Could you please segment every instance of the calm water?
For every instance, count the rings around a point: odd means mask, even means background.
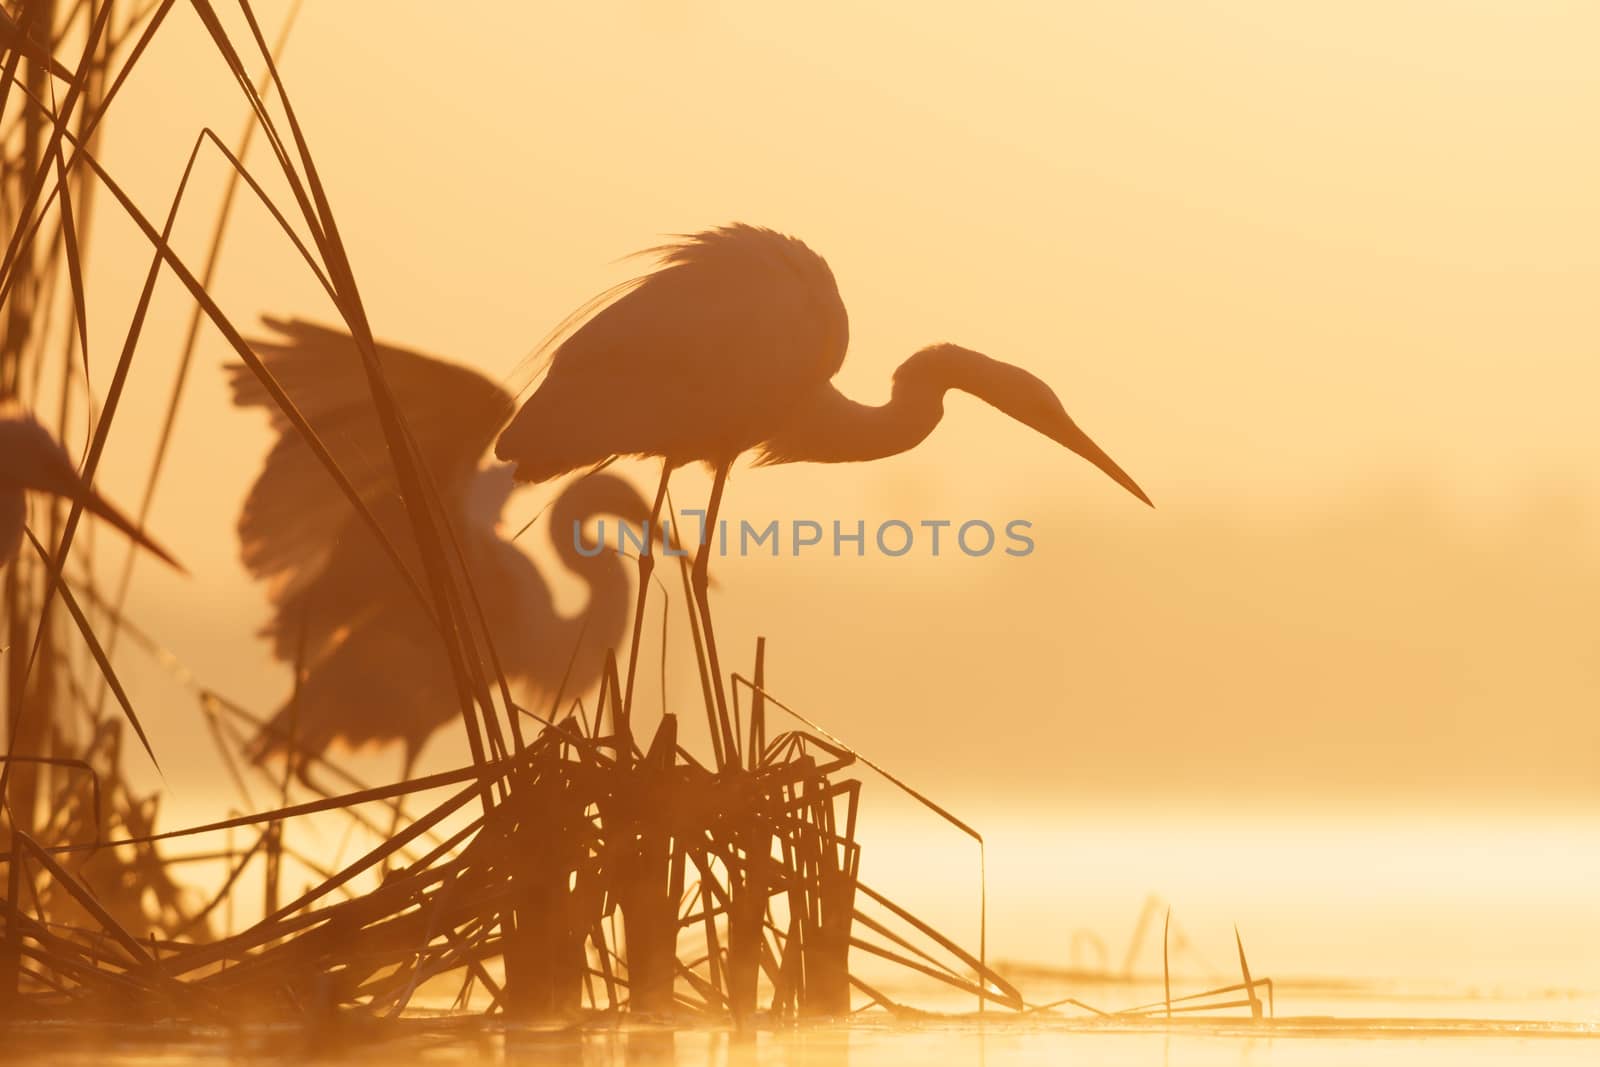
[[[622,1065],[857,1067],[948,1063],[993,1066],[1068,1063],[1172,1067],[1219,1065],[1347,1065],[1600,1064],[1600,829],[1588,821],[1347,821],[1122,819],[1118,825],[997,812],[979,823],[988,827],[988,956],[1011,964],[1010,974],[1033,1005],[1069,996],[1108,1011],[1161,1000],[1161,922],[1170,904],[1173,996],[1238,981],[1234,923],[1240,928],[1254,976],[1274,978],[1275,1021],[1255,1024],[1237,1008],[1221,1018],[1139,1023],[1105,1021],[1073,1008],[1056,1015],[973,1015],[975,1003],[927,985],[902,984],[857,956],[863,974],[899,1001],[935,1013],[909,1024],[866,1013],[849,1022],[737,1037],[721,1029],[617,1029],[599,1022],[580,1032],[502,1031],[468,1020],[412,1019],[404,1033],[382,1041],[348,1034],[342,1048],[310,1047],[300,1032],[81,1031],[60,1027],[12,1031],[0,1059],[26,1064],[383,1063]],[[976,848],[936,825],[869,822],[861,876],[969,946],[979,941]],[[1116,978],[1091,982],[1062,977],[1063,969],[1099,970]],[[439,988],[420,997],[421,1004],[447,1004],[452,991]]]
[[[218,1035],[104,1034],[107,1043],[50,1031],[12,1034],[10,1062],[45,1064],[175,1065],[220,1062],[519,1064],[717,1067],[770,1064],[798,1067],[889,1067],[901,1064],[977,1064],[1000,1067],[1070,1062],[1135,1067],[1205,1067],[1209,1065],[1373,1065],[1592,1064],[1600,1061],[1600,1030],[1572,1025],[1440,1022],[1413,1019],[1357,1022],[1303,1019],[1268,1024],[1206,1022],[1167,1027],[1100,1026],[1049,1021],[949,1016],[909,1025],[866,1022],[743,1036],[704,1030],[638,1030],[577,1033],[460,1031],[444,1024],[383,1042],[352,1039],[343,1049],[311,1048],[294,1032],[261,1032],[222,1040]]]
[[[581,1067],[893,1067],[903,1064],[972,1064],[995,1067],[1068,1063],[1136,1067],[1316,1067],[1352,1064],[1416,1067],[1503,1064],[1595,1065],[1600,1059],[1600,992],[1548,991],[1496,998],[1345,982],[1277,982],[1275,1018],[1254,1021],[1242,1010],[1174,1021],[1098,1019],[1070,1007],[1061,1014],[950,1011],[899,1021],[883,1013],[863,1013],[846,1022],[809,1024],[740,1035],[719,1026],[666,1027],[596,1018],[568,1030],[487,1026],[479,1019],[422,1010],[379,1035],[352,1031],[315,1039],[292,1027],[253,1027],[234,1032],[156,1028],[25,1027],[7,1033],[3,1060],[35,1067],[49,1064],[174,1067],[190,1064],[440,1064]],[[1160,997],[1159,982],[1057,982],[1035,979],[1024,990],[1121,1007]],[[924,993],[924,1000],[954,1006],[958,1001]]]

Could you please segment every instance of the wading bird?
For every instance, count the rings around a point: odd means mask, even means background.
[[[26,521],[26,491],[34,491],[54,495],[83,506],[84,510],[112,524],[136,543],[169,564],[181,570],[177,562],[83,480],[67,452],[45,428],[31,418],[14,414],[0,417],[0,567],[6,566],[19,550]]]
[[[1073,422],[1052,390],[1031,372],[962,347],[942,343],[917,351],[894,372],[891,398],[880,407],[849,400],[830,383],[846,356],[848,317],[827,262],[799,240],[764,228],[735,224],[690,236],[660,249],[661,265],[602,306],[555,349],[545,378],[497,440],[496,456],[515,463],[517,478],[535,483],[622,456],[660,457],[665,463],[650,518],[657,519],[673,468],[700,460],[713,468],[714,478],[703,529],[714,530],[729,467],[742,453],[759,448],[758,464],[867,461],[910,450],[929,435],[943,416],[943,396],[951,388],[970,393],[1085,458],[1146,504],[1151,502],[1137,484]],[[709,538],[696,555],[693,588],[709,635],[706,591]],[[640,581],[627,689],[630,694],[647,584]],[[641,576],[647,580],[651,559],[641,555]]]
[[[436,624],[372,533],[249,368],[241,364],[228,367],[235,405],[267,409],[279,436],[238,520],[243,562],[252,575],[268,582],[274,614],[264,631],[277,659],[300,668],[298,689],[251,745],[256,760],[290,749],[321,754],[337,739],[354,746],[398,740],[403,744],[406,778],[430,734],[460,716],[454,676]],[[600,677],[605,652],[617,644],[628,618],[629,577],[617,552],[580,553],[573,524],[611,515],[637,526],[649,516],[644,499],[628,482],[607,473],[576,481],[553,504],[551,533],[557,556],[589,588],[586,609],[576,616],[561,616],[536,565],[498,531],[502,510],[514,487],[510,465],[479,465],[498,429],[513,412],[512,397],[470,369],[380,343],[377,355],[471,575],[484,626],[470,625],[487,678],[497,662],[507,677],[543,698],[580,693]],[[254,350],[333,455],[415,575],[420,575],[420,559],[372,403],[368,380],[353,340],[344,332],[304,322],[265,320],[280,338],[253,342]]]

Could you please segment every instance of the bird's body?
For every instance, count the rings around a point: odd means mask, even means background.
[[[171,556],[147,537],[139,527],[98,494],[80,475],[67,452],[47,430],[32,418],[20,415],[0,415],[0,568],[9,563],[21,546],[26,519],[26,493],[30,491],[56,496],[70,502],[80,503],[86,511],[111,523],[139,545],[175,567],[176,563]]]
[[[693,235],[660,250],[661,266],[604,304],[554,350],[546,378],[500,435],[495,455],[516,464],[517,478],[537,482],[627,455],[658,457],[665,462],[651,517],[659,514],[672,469],[699,460],[714,468],[715,477],[702,528],[713,530],[729,468],[741,454],[759,448],[759,463],[870,461],[911,449],[928,436],[943,416],[943,395],[952,388],[970,393],[1079,454],[1148,505],[1148,498],[1135,482],[1072,421],[1051,389],[1034,374],[954,344],[922,348],[897,368],[889,402],[876,406],[851,401],[832,385],[848,346],[848,319],[832,273],[824,260],[799,240],[769,229],[735,224]],[[706,596],[710,545],[703,543],[694,564],[695,589],[713,674],[718,671]],[[627,691],[631,695],[650,559],[643,556]]]
[[[252,746],[257,758],[292,747],[319,754],[333,744],[403,743],[408,767],[431,734],[460,716],[454,677],[441,636],[412,589],[247,367],[230,367],[236,404],[269,408],[281,435],[246,503],[239,525],[245,565],[268,584],[275,612],[264,632],[278,660],[301,667],[298,689]],[[575,482],[555,501],[550,528],[557,556],[588,588],[587,608],[579,615],[562,616],[538,567],[496,529],[514,484],[505,465],[479,466],[479,458],[513,406],[508,395],[473,371],[404,349],[379,345],[378,356],[460,549],[484,620],[471,626],[484,674],[503,670],[509,681],[537,697],[552,697],[564,681],[575,696],[599,677],[604,654],[621,636],[628,608],[628,576],[614,552],[585,556],[576,550],[572,528],[600,515],[641,522],[648,512],[638,492],[622,479],[603,473]],[[421,574],[414,538],[393,478],[354,342],[338,331],[301,322],[269,322],[284,338],[255,344],[264,362],[338,461],[413,574]]]
[[[662,266],[595,313],[555,350],[544,381],[497,439],[496,455],[517,465],[517,478],[537,482],[624,455],[661,457],[672,467],[700,460],[718,469],[758,447],[760,463],[865,461],[903,452],[921,442],[941,420],[943,394],[951,388],[968,392],[1075,450],[1148,504],[1143,491],[1076,427],[1046,384],[1024,370],[958,346],[941,344],[922,349],[896,369],[891,400],[881,407],[857,403],[840,394],[830,381],[843,364],[848,343],[848,317],[830,268],[821,257],[797,239],[763,228],[736,224],[694,235],[663,250]]]
[[[718,467],[762,443],[812,393],[840,369],[848,343],[848,316],[826,261],[798,240],[753,227],[733,226],[696,236],[664,251],[662,267],[590,318],[555,351],[546,378],[498,439],[497,456],[516,462],[518,479],[537,482],[620,455],[657,456],[676,466],[700,460]]]
[[[304,651],[302,681],[292,700],[280,709],[259,747],[262,751],[280,750],[291,734],[298,749],[321,753],[337,742],[353,748],[399,740],[412,759],[433,733],[459,719],[459,703],[452,670],[439,635],[409,589],[381,570],[393,568],[363,528],[349,527],[346,543],[365,543],[363,552],[338,551],[319,580],[280,606],[268,630],[281,660],[296,663],[301,619],[323,642]],[[549,585],[529,557],[488,529],[473,526],[459,532],[490,637],[476,632],[481,668],[491,678],[497,666],[533,700],[552,698],[570,668],[569,691],[577,696],[599,678],[605,650],[615,646],[625,622],[630,580],[618,555],[608,552],[585,558],[574,550],[571,537],[552,536],[561,561],[587,585],[587,607],[581,615],[564,616],[558,611]],[[644,517],[645,503],[625,482],[602,473],[577,483],[560,498],[553,514],[552,534],[614,509],[636,522]],[[379,583],[382,591],[354,615],[323,599],[335,588],[370,566],[362,581]],[[495,471],[484,471],[479,477],[495,480]]]

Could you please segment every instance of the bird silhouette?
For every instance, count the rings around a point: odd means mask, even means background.
[[[1147,505],[1148,496],[1069,416],[1045,382],[1021,368],[956,345],[938,343],[915,353],[895,370],[890,400],[880,407],[854,402],[830,382],[846,356],[849,319],[826,260],[795,238],[747,224],[731,224],[652,250],[660,256],[659,269],[622,288],[554,349],[545,379],[503,431],[494,448],[499,459],[515,462],[518,479],[537,482],[624,456],[659,457],[665,462],[650,518],[658,517],[673,469],[700,460],[715,472],[703,529],[714,530],[728,471],[739,455],[759,448],[758,465],[797,462],[847,462],[877,459],[911,449],[928,436],[943,417],[943,395],[952,388],[972,394],[1086,459]],[[707,537],[695,557],[693,589],[708,634],[707,576],[711,538]],[[630,694],[651,559],[643,554],[627,690]],[[714,643],[708,639],[708,650],[716,670]]]
[[[277,659],[300,667],[298,689],[251,744],[250,755],[258,760],[290,750],[323,754],[336,739],[355,747],[398,740],[403,746],[406,778],[430,735],[460,715],[454,677],[436,625],[391,559],[250,369],[241,364],[228,367],[235,405],[268,409],[279,435],[247,500],[238,524],[244,565],[267,584],[274,614],[263,631]],[[587,607],[578,615],[563,616],[536,565],[497,530],[504,506],[515,486],[509,465],[479,463],[515,404],[500,387],[465,367],[382,343],[376,353],[466,563],[487,632],[472,627],[486,676],[499,664],[509,679],[544,697],[583,691],[600,676],[606,650],[616,646],[628,618],[629,577],[617,552],[580,553],[574,526],[604,515],[639,524],[649,516],[644,499],[627,481],[606,473],[580,480],[566,489],[553,504],[551,534],[557,556],[588,588]],[[262,361],[323,441],[414,575],[420,574],[420,558],[372,404],[370,387],[353,339],[341,331],[301,321],[265,319],[279,337],[251,342]]]
[[[176,560],[85,482],[67,452],[45,428],[29,416],[13,414],[0,417],[0,567],[4,567],[19,551],[26,522],[26,492],[31,491],[54,495],[68,501],[81,504],[85,510],[115,526],[136,543],[176,569],[182,569]]]

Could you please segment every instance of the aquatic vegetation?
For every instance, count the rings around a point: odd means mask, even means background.
[[[381,361],[327,195],[252,8],[241,2],[242,44],[207,0],[191,5],[253,113],[238,150],[202,132],[163,225],[151,221],[95,155],[100,120],[175,5],[167,0],[143,11],[28,3],[3,23],[4,81],[0,88],[8,245],[0,285],[8,325],[0,370],[5,395],[39,405],[48,366],[60,373],[58,422],[87,421],[91,435],[81,477],[90,482],[104,451],[159,276],[174,274],[198,306],[136,522],[142,526],[159,479],[202,316],[227,341],[278,415],[334,483],[436,628],[472,763],[454,770],[290,804],[287,776],[278,807],[157,833],[154,798],[135,796],[121,779],[121,730],[144,731],[107,652],[124,636],[160,651],[125,613],[128,568],[110,594],[73,570],[77,512],[6,574],[9,755],[3,765],[7,884],[0,916],[0,999],[11,1017],[295,1018],[316,1026],[347,1013],[394,1019],[424,982],[458,972],[465,1006],[475,985],[488,992],[488,1010],[526,1019],[624,1007],[643,1013],[708,1012],[746,1021],[763,1009],[783,1017],[847,1014],[859,992],[869,1005],[897,1006],[850,970],[851,951],[870,953],[999,1005],[1021,1009],[1021,995],[977,956],[859,881],[857,754],[815,731],[769,731],[761,651],[749,681],[714,675],[698,617],[690,616],[713,752],[701,761],[679,744],[676,716],[664,715],[643,745],[609,657],[591,722],[575,711],[550,722],[516,705],[496,666],[477,654],[472,634],[486,619]],[[333,304],[356,349],[403,509],[409,549],[402,553],[355,483],[207,288],[235,193],[243,186],[273,218]],[[100,410],[74,409],[88,316],[77,227],[91,187],[104,191],[151,244],[150,270]],[[448,786],[454,794],[408,820],[356,860],[330,869],[285,841],[296,818],[337,811],[373,830],[361,807]],[[197,273],[168,242],[200,153],[218,152],[233,170],[208,264]],[[217,932],[246,865],[264,864],[265,917],[240,931]],[[240,162],[246,142],[262,136],[293,204],[282,209]],[[230,872],[209,902],[183,891],[173,868],[202,858],[227,862]],[[185,837],[254,831],[247,849],[179,856],[161,851]],[[203,719],[234,753],[243,710],[201,690]],[[94,669],[77,671],[49,609],[58,598],[68,609]],[[286,857],[320,873],[321,882],[287,902],[280,901]],[[319,751],[300,751],[293,733],[279,740],[315,775],[354,782]],[[58,338],[41,314],[66,287],[76,329]],[[384,874],[376,888],[354,893],[351,883],[373,871]],[[477,809],[463,828],[438,836],[449,817]],[[70,42],[82,46],[77,67],[55,60]],[[120,721],[100,713],[108,690],[124,712]]]

